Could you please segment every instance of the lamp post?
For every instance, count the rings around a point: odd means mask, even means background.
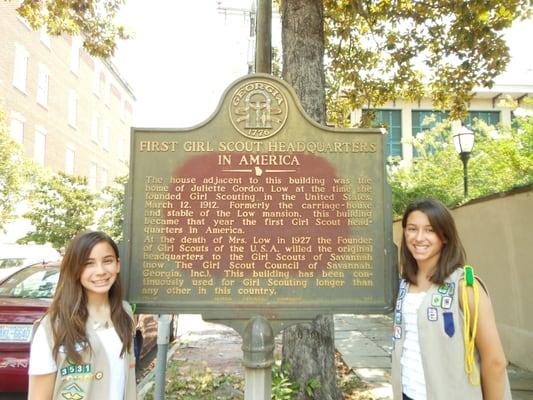
[[[468,197],[468,174],[467,165],[469,158],[471,152],[474,144],[474,133],[469,129],[463,126],[460,127],[453,135],[453,140],[455,148],[461,159],[463,163],[464,181],[464,198]]]

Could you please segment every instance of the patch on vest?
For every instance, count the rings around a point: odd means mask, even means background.
[[[443,296],[442,300],[442,304],[441,305],[443,309],[450,309],[452,304],[453,297],[449,296]]]
[[[440,307],[441,305],[442,299],[442,295],[440,294],[434,294],[433,293],[431,302],[432,306],[436,307]]]
[[[60,369],[60,373],[61,377],[62,377],[73,374],[83,374],[90,373],[91,371],[91,365],[89,364],[84,364],[78,365],[72,364],[67,366]]]
[[[78,353],[81,353],[87,347],[87,343],[83,342],[83,343],[76,342],[74,346],[74,350]],[[58,349],[59,352],[65,354],[66,352],[64,345],[60,345]]]
[[[455,332],[455,328],[453,318],[453,313],[451,312],[443,312],[444,329],[446,333],[449,337],[453,337],[453,336]]]
[[[402,320],[402,316],[401,312],[396,312],[395,315],[395,321],[394,321],[396,325],[400,325]]]
[[[85,398],[85,393],[77,384],[73,383],[64,388],[60,393],[63,399],[70,400],[81,400]]]
[[[437,321],[438,319],[438,312],[437,308],[433,307],[428,307],[427,310],[427,319],[430,321]]]
[[[399,326],[395,326],[394,329],[394,338],[396,339],[400,339],[402,335],[402,328]]]

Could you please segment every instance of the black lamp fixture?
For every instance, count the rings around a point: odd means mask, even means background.
[[[461,159],[463,163],[464,181],[464,198],[468,197],[468,173],[467,166],[470,154],[471,154],[474,144],[475,137],[473,132],[465,126],[461,126],[453,135],[453,140],[455,148]]]

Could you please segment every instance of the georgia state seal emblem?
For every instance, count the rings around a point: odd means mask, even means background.
[[[235,91],[230,101],[229,108],[229,113],[230,119],[234,127],[244,136],[251,139],[266,139],[276,134],[284,125],[286,121],[288,112],[287,100],[284,94],[272,83],[265,80],[255,79],[241,84]]]

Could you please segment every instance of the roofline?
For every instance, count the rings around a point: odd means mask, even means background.
[[[121,76],[119,71],[117,67],[108,59],[100,58],[101,62],[105,64],[115,77],[121,84],[126,91],[130,94],[134,101],[136,101],[137,100],[134,93],[132,88],[122,76]]]

